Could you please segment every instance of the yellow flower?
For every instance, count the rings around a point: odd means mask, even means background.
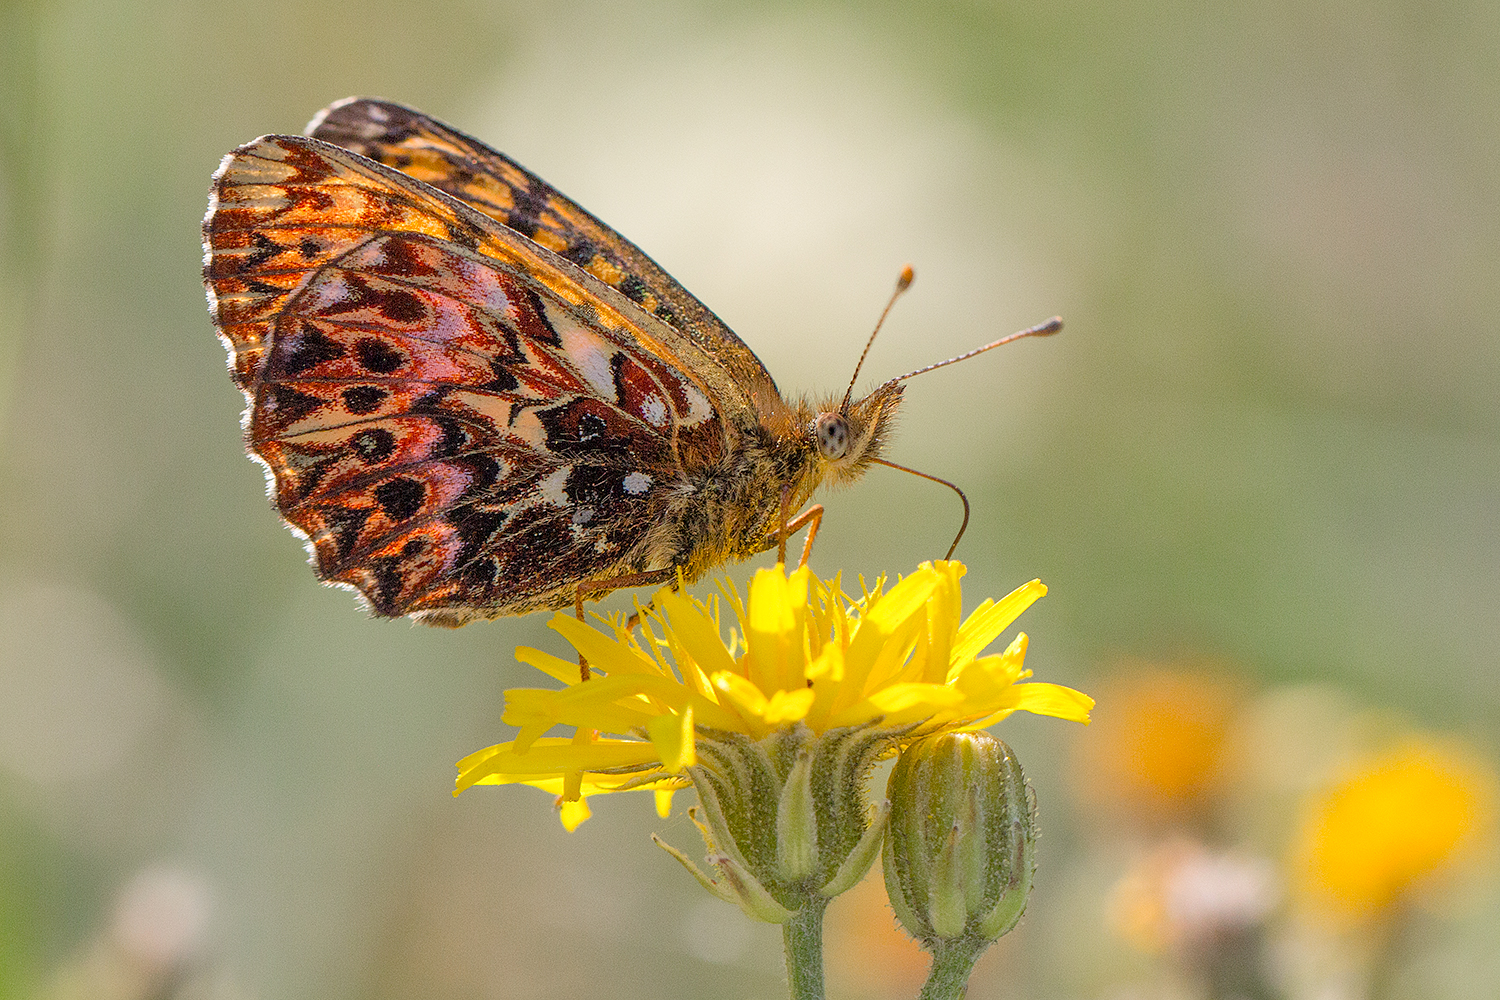
[[[1387,913],[1436,876],[1453,873],[1494,837],[1496,782],[1494,772],[1457,748],[1413,737],[1397,749],[1362,763],[1350,776],[1311,802],[1296,844],[1293,871],[1299,878],[1303,897],[1318,912],[1336,924],[1352,924]]]
[[[1074,757],[1074,786],[1086,805],[1101,812],[1106,822],[1115,823],[1123,816],[1141,824],[1172,823],[1207,812],[1216,804],[1225,784],[1229,733],[1241,700],[1240,686],[1224,673],[1203,667],[1130,664],[1107,682],[1102,697],[1110,709],[1093,728],[1088,737],[1077,741]]]
[[[1028,582],[997,602],[987,600],[961,621],[960,562],[925,563],[886,591],[883,579],[857,600],[842,593],[838,579],[819,581],[804,567],[788,574],[781,568],[757,571],[744,602],[730,584],[722,585],[724,600],[698,601],[672,589],[661,589],[641,612],[640,636],[614,621],[607,632],[560,613],[550,623],[590,664],[591,678],[581,682],[577,663],[535,649],[520,647],[516,657],[567,685],[560,690],[518,689],[508,691],[504,721],[520,730],[514,741],[482,750],[459,762],[458,792],[475,784],[525,783],[561,796],[563,824],[571,829],[588,817],[587,797],[629,789],[656,791],[658,808],[665,816],[672,791],[688,786],[700,747],[736,740],[762,741],[778,733],[801,732],[815,741],[826,734],[869,730],[884,753],[931,732],[985,728],[1019,709],[1087,723],[1092,699],[1069,688],[1047,683],[1019,683],[1030,675],[1023,664],[1028,639],[1021,633],[999,654],[981,655],[1046,588],[1038,581]],[[722,638],[721,603],[731,608],[738,628],[728,643]],[[554,725],[575,728],[572,737],[547,737]]]

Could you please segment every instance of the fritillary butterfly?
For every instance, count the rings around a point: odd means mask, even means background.
[[[267,135],[229,153],[215,175],[203,229],[205,288],[235,384],[246,394],[246,447],[266,466],[273,505],[307,544],[321,579],[357,590],[377,614],[443,625],[559,607],[618,586],[696,579],[715,567],[765,551],[785,539],[787,517],[826,483],[851,483],[878,457],[903,391],[898,378],[858,400],[787,401],[754,354],[719,319],[639,249],[509,158],[418,112],[389,102],[356,98],[337,103],[313,118],[306,136]]]

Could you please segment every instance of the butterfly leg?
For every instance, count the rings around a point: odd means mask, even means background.
[[[785,566],[786,541],[789,536],[805,526],[809,527],[797,568],[807,565],[814,540],[817,534],[825,508],[821,505],[816,503],[789,521],[784,521],[783,525],[776,533],[775,539],[778,550],[778,562]]]
[[[620,575],[616,577],[585,581],[578,584],[575,596],[575,614],[579,621],[584,621],[583,605],[586,596],[593,594],[603,595],[619,588],[655,585],[676,579],[676,567],[668,567],[660,570]],[[580,679],[586,682],[590,677],[590,671],[586,658],[579,654]],[[626,628],[634,628],[639,622],[639,614],[635,614],[629,621]]]
[[[777,565],[784,568],[786,560],[786,543],[789,532],[787,519],[791,494],[791,484],[787,483],[782,489],[779,506],[778,521],[779,526],[775,534],[775,542],[777,549]]]
[[[584,584],[580,584],[576,590],[575,599],[575,614],[580,623],[585,620],[583,605],[584,601]],[[583,654],[579,652],[578,661],[581,681],[587,681],[590,677],[590,670],[587,659]]]
[[[824,510],[823,505],[815,504],[790,521],[788,515],[791,488],[789,484],[782,490],[779,521],[781,525],[773,536],[768,537],[766,548],[769,547],[773,539],[777,548],[779,565],[786,566],[786,543],[789,536],[805,525],[811,524],[797,568],[805,566],[809,559],[813,541],[817,533]]]

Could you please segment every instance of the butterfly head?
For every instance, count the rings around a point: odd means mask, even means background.
[[[899,382],[891,382],[881,386],[862,399],[840,403],[830,400],[812,419],[809,430],[822,473],[822,481],[835,485],[848,484],[859,478],[880,453],[892,427],[903,389]]]

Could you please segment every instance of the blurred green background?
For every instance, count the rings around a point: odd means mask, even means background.
[[[788,393],[841,388],[902,263],[918,273],[864,369],[867,386],[1061,312],[1068,329],[913,381],[892,458],[965,485],[975,516],[962,550],[971,602],[1040,575],[1052,593],[1023,619],[1037,676],[1085,688],[1121,657],[1208,657],[1258,685],[1313,680],[1492,750],[1500,733],[1500,7],[1488,0],[1285,3],[722,3],[228,4],[5,0],[0,28],[0,996],[58,995],[134,919],[149,947],[191,949],[193,996],[284,998],[781,996],[779,934],[710,899],[646,839],[653,828],[697,853],[687,819],[656,820],[647,798],[603,800],[577,834],[562,833],[543,794],[485,787],[451,799],[454,760],[508,736],[499,719],[504,687],[539,683],[510,653],[517,643],[562,650],[539,616],[441,631],[367,619],[349,594],[320,587],[265,499],[261,470],[242,455],[241,404],[203,306],[199,234],[210,174],[226,151],[263,133],[296,132],[324,104],[357,93],[415,105],[514,156],[643,247],[739,332]],[[959,514],[946,490],[882,469],[831,498],[813,565],[823,573],[901,571],[944,551]],[[1061,723],[1017,719],[1000,729],[1032,770],[1047,833],[1029,933],[1038,937],[1075,835],[1063,779]],[[1110,996],[1023,941],[1000,955],[977,996]],[[880,996],[879,986],[833,981],[835,996]]]

